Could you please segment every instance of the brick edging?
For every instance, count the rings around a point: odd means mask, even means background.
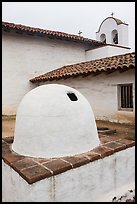
[[[13,138],[3,138],[2,141],[2,157],[3,161],[17,172],[23,178],[30,184],[34,183],[43,179],[59,174],[71,169],[76,168],[94,161],[111,155],[117,152],[133,146],[134,146],[136,141],[117,138],[116,136],[106,136],[100,135],[100,141],[103,141],[102,142],[99,146],[95,148],[90,151],[80,154],[72,156],[68,156],[55,158],[39,158],[31,157],[20,155],[16,153],[11,149],[11,145],[13,141]]]

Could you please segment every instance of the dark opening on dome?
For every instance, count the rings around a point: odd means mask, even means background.
[[[67,94],[71,101],[77,101],[78,100],[77,96],[73,93],[67,93]]]

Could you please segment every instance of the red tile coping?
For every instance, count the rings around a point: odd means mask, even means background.
[[[135,141],[131,140],[123,139],[121,139],[116,136],[111,136],[100,134],[99,135],[101,143],[98,147],[95,148],[90,151],[80,154],[72,156],[68,156],[56,158],[37,158],[20,155],[14,152],[11,148],[11,144],[13,141],[13,137],[8,137],[2,138],[2,157],[4,162],[10,166],[23,178],[30,184],[34,183],[43,179],[59,174],[71,169],[79,167],[86,164],[113,154],[114,153],[125,149],[131,147],[135,145]]]

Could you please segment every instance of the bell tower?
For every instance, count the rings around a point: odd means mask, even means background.
[[[112,12],[112,17],[108,17],[104,20],[102,22],[100,25],[99,29],[96,33],[96,40],[101,41],[108,44],[118,45],[121,46],[128,47],[128,24],[125,23],[118,19],[113,17],[113,13]]]

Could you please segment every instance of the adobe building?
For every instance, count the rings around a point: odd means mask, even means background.
[[[13,23],[3,22],[2,25],[2,106],[3,115],[16,115],[17,108],[23,96],[28,92],[39,85],[52,83],[57,84],[63,84],[76,89],[82,93],[89,101],[93,109],[96,119],[108,120],[117,122],[134,123],[135,105],[135,53],[130,51],[128,44],[128,24],[124,23],[120,20],[113,17],[108,17],[102,21],[96,34],[96,40],[85,38],[81,36],[73,35],[61,32],[30,27],[23,25],[18,25]]]

